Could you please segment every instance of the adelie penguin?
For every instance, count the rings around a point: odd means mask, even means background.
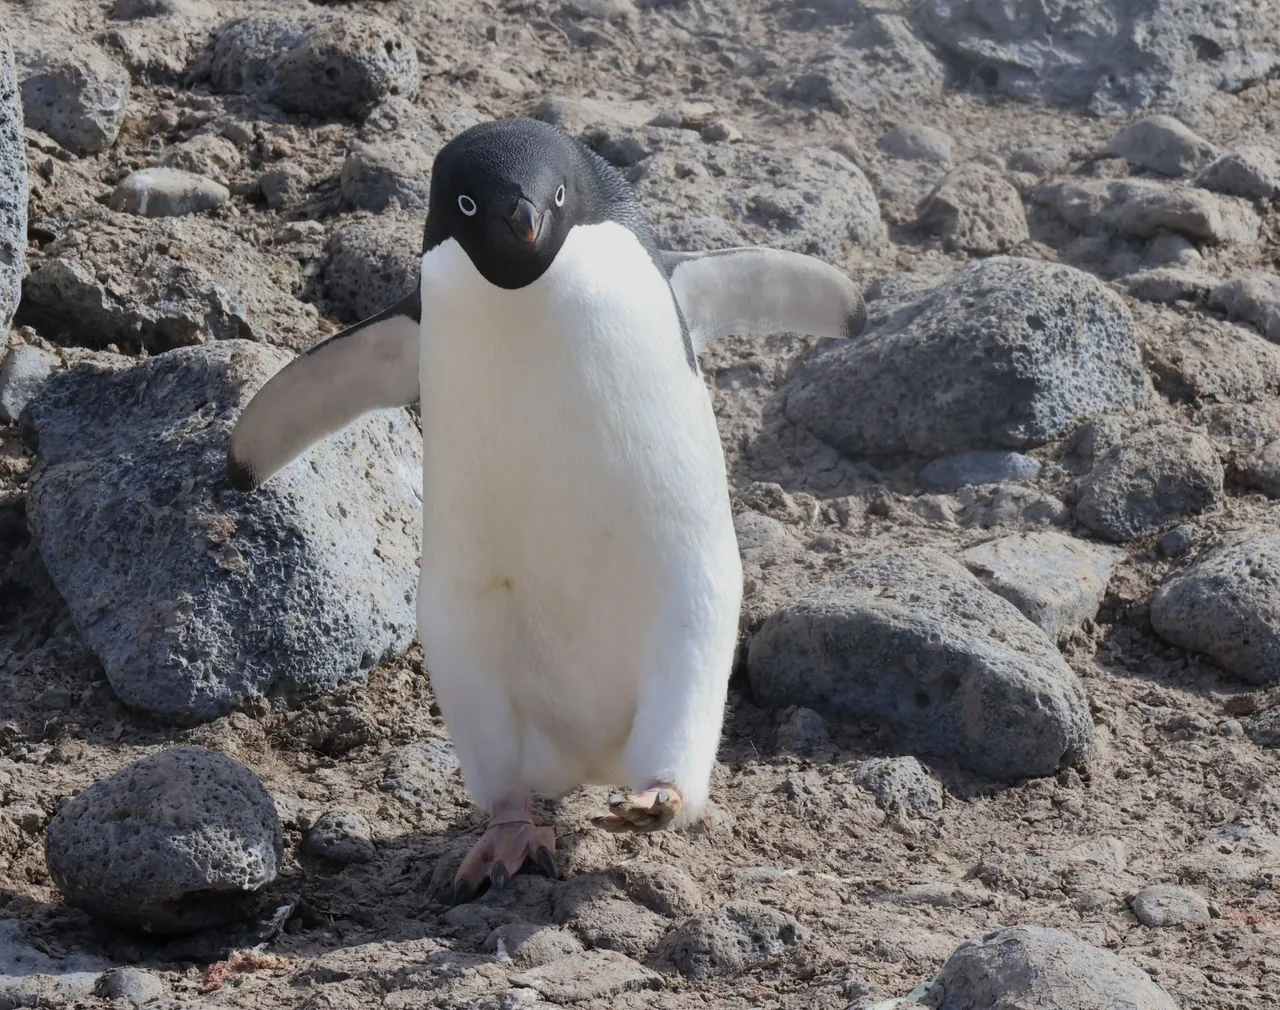
[[[848,338],[865,325],[864,301],[849,278],[815,258],[760,247],[688,254],[660,251],[622,175],[578,141],[540,121],[513,119],[483,123],[456,136],[434,160],[418,293],[300,354],[260,389],[236,422],[228,453],[230,481],[243,492],[258,487],[312,444],[371,410],[420,403],[423,438],[423,530],[418,617],[424,660],[472,798],[492,818],[456,873],[455,902],[504,883],[527,862],[554,876],[555,833],[530,813],[533,793],[557,795],[586,783],[628,786],[593,823],[612,831],[648,831],[692,822],[706,805],[737,637],[742,578],[722,446],[696,353],[705,343],[730,333],[796,332]]]

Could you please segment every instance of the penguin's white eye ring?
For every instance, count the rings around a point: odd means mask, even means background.
[[[562,183],[555,193],[555,203],[557,207],[562,207],[564,204],[566,194],[565,187]]]
[[[477,212],[477,206],[474,200],[466,194],[461,194],[457,200],[458,206],[462,213],[469,217],[474,216]]]

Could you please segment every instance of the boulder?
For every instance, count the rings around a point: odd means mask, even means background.
[[[26,273],[28,198],[28,180],[24,138],[23,100],[18,86],[13,51],[4,30],[0,27],[0,334],[7,333],[22,296],[22,286]]]

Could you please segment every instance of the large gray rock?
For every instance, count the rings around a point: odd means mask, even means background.
[[[260,14],[232,21],[219,32],[210,54],[208,70],[212,84],[218,91],[257,95],[287,111],[324,117],[363,116],[380,100],[393,96],[411,98],[417,93],[419,70],[415,47],[397,28],[381,18],[354,12],[303,16]]]
[[[26,274],[27,223],[28,208],[28,181],[23,132],[24,124],[22,100],[17,81],[13,52],[4,30],[0,27],[0,334],[7,332],[21,297],[22,284]]]
[[[84,363],[49,380],[26,413],[38,445],[38,463],[28,483],[28,517],[44,562],[86,643],[97,653],[119,698],[168,720],[188,722],[221,716],[251,695],[313,692],[364,678],[370,667],[407,647],[414,636],[421,484],[421,437],[406,411],[377,412],[313,447],[253,495],[232,493],[226,478],[226,445],[232,424],[252,393],[292,357],[283,350],[242,341],[226,341],[166,353],[129,368],[128,358]]]
[[[44,258],[28,277],[24,290],[23,317],[52,338],[67,333],[70,342],[92,347],[115,343],[123,350],[145,349],[153,353],[212,340],[242,338],[279,344],[296,350],[310,346],[320,336],[317,311],[285,292],[296,279],[284,275],[278,262],[270,261],[220,223],[197,218],[145,218],[115,213],[91,204],[61,238],[46,247]]]
[[[1142,970],[1109,951],[1089,945],[1064,932],[1032,926],[1015,926],[987,934],[962,944],[947,961],[928,992],[920,999],[920,1006],[934,1010],[1018,1010],[1034,1007],[1038,1010],[1176,1010],[1177,1004]]]
[[[416,218],[389,215],[355,220],[333,232],[327,246],[328,257],[323,270],[324,293],[331,312],[345,322],[355,322],[366,318],[399,301],[418,286],[422,245],[422,221]]]
[[[1254,272],[1232,278],[1212,290],[1208,297],[1209,307],[1225,312],[1229,318],[1243,320],[1253,325],[1269,340],[1280,344],[1280,277],[1268,272]]]
[[[127,112],[130,84],[128,72],[93,44],[42,37],[40,42],[22,46],[18,53],[19,75],[26,126],[46,133],[75,154],[88,155],[102,152],[114,144]]]
[[[985,254],[1004,252],[1029,239],[1027,222],[1020,194],[1001,173],[986,165],[970,163],[950,171],[926,197],[918,208],[917,227],[926,233],[939,235],[946,249]]]
[[[1195,241],[1211,244],[1252,244],[1258,240],[1261,218],[1250,204],[1238,198],[1216,194],[1191,185],[1147,179],[1069,181],[1046,187],[1036,194],[1036,200],[1047,207],[1078,231],[1090,235],[1114,233],[1127,238],[1150,239],[1168,231]]]
[[[232,922],[244,915],[250,895],[275,878],[283,855],[282,831],[272,797],[251,770],[227,755],[203,749],[179,747],[148,756],[78,794],[50,820],[46,842],[46,857],[51,877],[68,902],[109,923],[159,933],[183,933]]]
[[[1240,145],[1242,146],[1221,156],[1205,168],[1195,179],[1195,185],[1217,192],[1248,199],[1270,199],[1280,192],[1280,149],[1261,145]]]
[[[1156,633],[1167,642],[1208,656],[1229,672],[1255,684],[1280,684],[1280,534],[1268,531],[1236,535],[1197,560],[1191,567],[1168,580],[1155,594],[1151,608],[1151,624]]]
[[[1156,533],[1164,527],[1196,515],[1216,505],[1223,495],[1224,470],[1211,442],[1203,436],[1175,424],[1163,424],[1131,436],[1102,457],[1082,483],[1075,511],[1076,519],[1098,535],[1112,541],[1121,542]]]
[[[1126,127],[1108,143],[1104,153],[1123,158],[1135,167],[1174,177],[1187,175],[1205,166],[1218,155],[1218,150],[1175,118],[1165,115],[1154,115],[1140,119]]]
[[[856,341],[846,342],[811,360],[786,390],[786,415],[841,451],[856,457],[906,452],[937,456],[972,448],[1026,448],[1056,437],[1083,416],[1141,406],[1149,395],[1138,349],[1136,327],[1121,299],[1089,274],[1068,267],[1013,257],[994,257],[967,268],[948,281],[882,316]]]
[[[1054,531],[1037,531],[1007,537],[973,547],[964,553],[963,562],[988,588],[1007,599],[1054,640],[1095,616],[1108,585],[1114,565],[1125,556],[1119,549],[1090,544]]]
[[[1084,690],[1046,635],[1006,601],[988,590],[956,561],[925,550],[900,550],[862,561],[773,614],[750,641],[747,672],[757,701],[766,706],[806,705],[831,717],[854,716],[881,719],[902,736],[904,745],[956,762],[991,778],[1008,779],[1052,774],[1065,764],[1082,762],[1092,749],[1092,723]]]
[[[1250,80],[1265,79],[1280,62],[1280,12],[1270,0],[1151,0],[1137,5],[1130,0],[1088,0],[1068,4],[1061,0],[1033,5],[988,3],[984,0],[925,0],[917,14],[927,36],[971,70],[971,76],[995,90],[1020,98],[1087,106],[1093,111],[1112,114],[1173,102],[1197,104],[1214,91],[1235,89]]]
[[[376,143],[358,145],[346,156],[341,170],[340,183],[344,199],[352,208],[381,212],[393,204],[405,211],[425,213],[429,196],[430,176],[435,152],[412,140],[394,138]]]

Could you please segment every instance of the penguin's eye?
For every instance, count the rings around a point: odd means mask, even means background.
[[[459,208],[463,214],[469,217],[474,216],[477,212],[477,206],[474,200],[470,196],[463,194],[458,197],[458,204]]]
[[[557,207],[562,207],[564,204],[566,193],[564,184],[560,185],[555,194],[555,203]]]

